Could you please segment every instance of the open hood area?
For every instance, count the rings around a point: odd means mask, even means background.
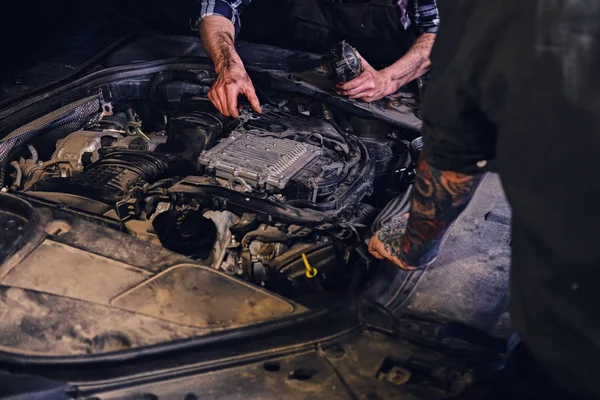
[[[436,264],[427,270],[410,273],[374,263],[364,242],[384,219],[406,210],[420,148],[418,112],[404,100],[370,105],[336,96],[328,81],[315,72],[295,72],[299,65],[311,65],[319,56],[242,42],[239,46],[263,104],[263,114],[255,114],[243,103],[239,120],[223,118],[205,97],[216,76],[196,38],[159,35],[124,44],[98,59],[93,72],[85,70],[24,95],[18,102],[4,102],[1,111],[0,171],[4,194],[0,194],[0,221],[4,234],[0,249],[0,326],[3,333],[0,350],[10,354],[51,357],[100,355],[201,337],[303,315],[367,294],[395,313],[442,323],[456,321],[502,339],[508,335],[507,290],[510,212],[497,179],[489,175],[465,215],[456,223]]]

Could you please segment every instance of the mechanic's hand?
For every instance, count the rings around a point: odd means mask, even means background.
[[[361,61],[363,66],[363,71],[361,75],[350,81],[336,85],[336,92],[340,95],[346,96],[352,99],[359,99],[367,102],[371,102],[379,100],[388,95],[394,93],[397,89],[391,78],[385,70],[378,71],[373,68],[365,59],[361,57]]]
[[[402,260],[392,253],[393,249],[396,249],[395,253],[398,254],[401,248],[405,230],[408,223],[409,213],[403,213],[395,216],[381,227],[370,240],[369,245],[369,252],[376,258],[381,260],[386,259],[405,270],[413,270],[421,268],[423,266],[414,266],[408,265]]]
[[[231,64],[220,72],[209,92],[208,97],[213,104],[224,116],[236,118],[239,116],[237,96],[241,93],[247,97],[254,111],[258,113],[263,113],[252,82],[243,65],[235,64]]]
[[[414,270],[419,268],[406,265],[403,261],[396,257],[391,254],[391,252],[386,249],[386,245],[375,235],[370,239],[369,248],[369,252],[376,258],[381,260],[386,259],[390,261],[402,269],[407,270]]]

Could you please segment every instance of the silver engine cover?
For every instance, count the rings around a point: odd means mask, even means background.
[[[73,160],[77,162],[77,166],[82,168],[82,155],[87,152],[93,153],[102,147],[102,138],[108,136],[112,137],[116,140],[119,140],[123,138],[122,134],[114,132],[88,131],[77,131],[70,134],[63,139],[57,141],[56,149],[52,156],[52,160],[60,159],[63,160]]]
[[[291,178],[322,153],[322,149],[316,146],[287,139],[253,135],[253,134],[235,132],[211,149],[203,152],[200,156],[200,163],[207,167],[207,173],[214,173],[217,177],[229,180],[236,178],[241,178],[247,183],[254,187],[264,187],[268,190],[283,190]]]

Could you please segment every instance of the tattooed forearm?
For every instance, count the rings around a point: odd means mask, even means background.
[[[200,26],[200,35],[204,46],[209,56],[212,60],[215,66],[215,71],[219,74],[223,70],[230,67],[233,63],[243,63],[234,47],[235,28],[231,21],[224,17],[217,15],[212,15],[203,19]]]
[[[416,179],[412,196],[410,213],[404,234],[400,232],[405,227],[382,229],[378,236],[381,241],[386,244],[386,250],[401,261],[407,267],[420,267],[431,263],[436,257],[443,238],[450,226],[466,207],[484,174],[470,175],[448,171],[442,171],[430,166],[426,160],[421,158],[418,165]]]
[[[429,70],[431,66],[430,55],[435,40],[436,34],[427,33],[420,36],[406,54],[393,64],[381,70],[389,76],[394,84],[394,87],[399,88],[409,82],[420,77]]]

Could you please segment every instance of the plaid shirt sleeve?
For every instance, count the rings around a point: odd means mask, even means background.
[[[414,0],[408,11],[409,11],[410,17],[413,22],[414,26],[419,34],[428,33],[437,33],[440,21],[438,8],[437,4],[437,0]]]
[[[199,25],[203,18],[212,15],[220,15],[230,20],[235,27],[236,37],[241,27],[240,14],[243,8],[251,3],[252,0],[198,0],[199,16],[195,19],[195,23],[191,24],[194,30],[199,30]]]

